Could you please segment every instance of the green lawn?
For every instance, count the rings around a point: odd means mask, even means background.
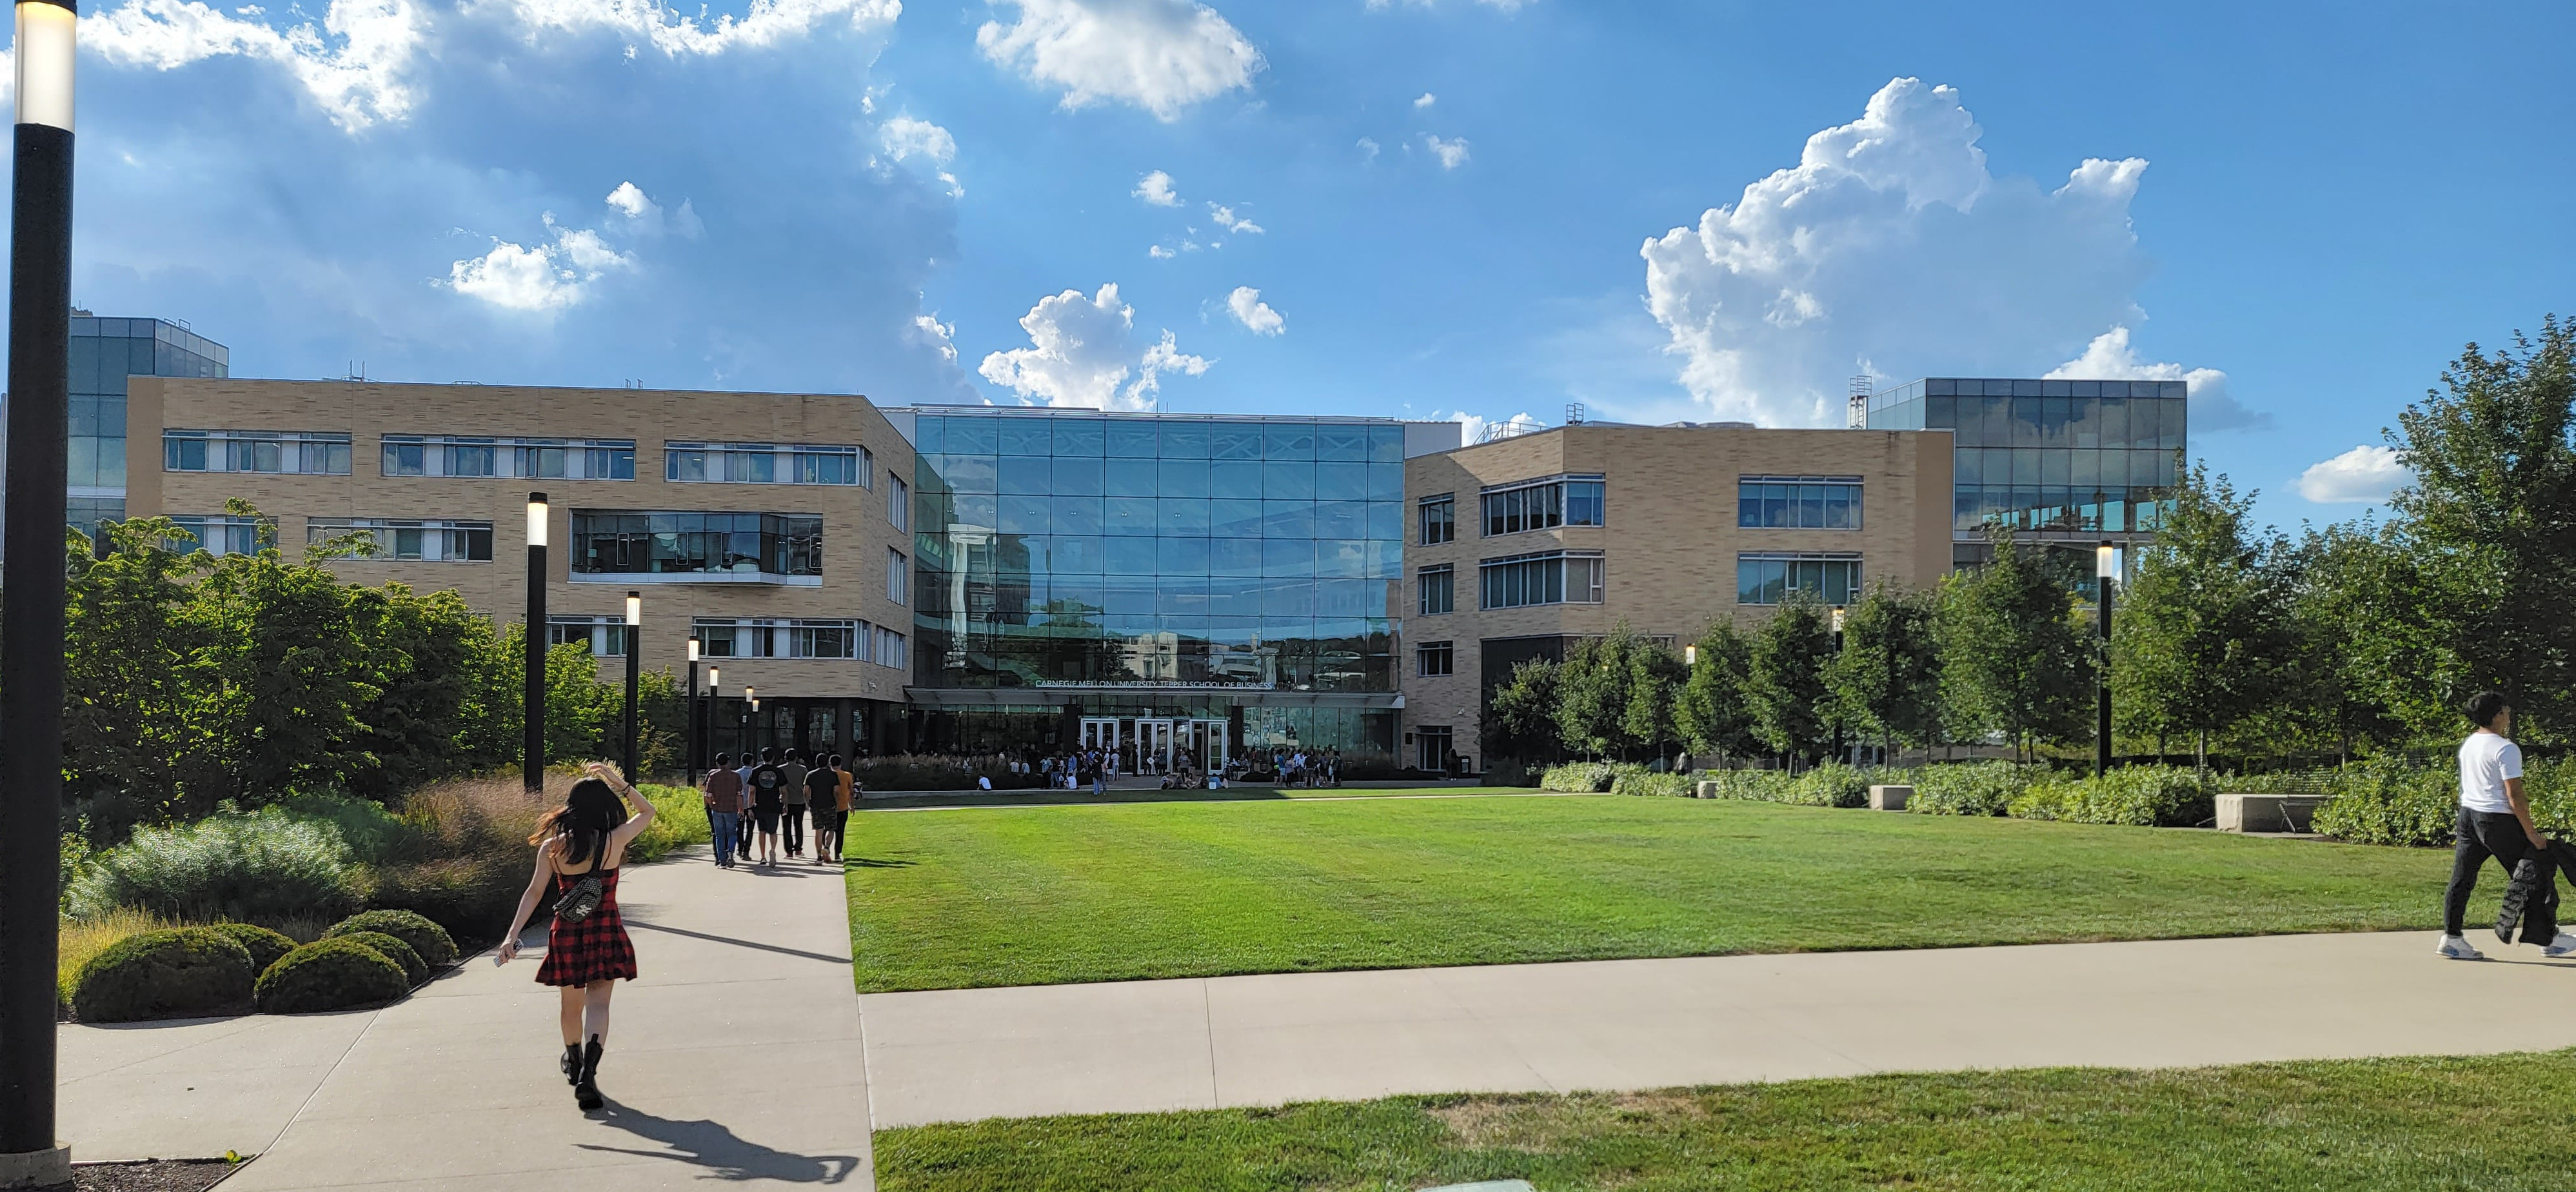
[[[1390,1190],[1519,1177],[1544,1190],[1616,1188],[1631,1192],[1725,1189],[2266,1190],[2456,1189],[2460,1192],[2557,1192],[2576,1163],[2565,1128],[2576,1115],[2576,1052],[2475,1058],[2316,1062],[2146,1073],[2079,1069],[1878,1077],[1616,1095],[1407,1097],[1352,1104],[1312,1103],[1277,1109],[1008,1120],[883,1131],[874,1135],[877,1186],[890,1192],[1101,1190]]]
[[[2449,857],[2439,852],[2238,837],[2202,832],[1905,815],[1717,801],[1602,796],[1558,798],[1277,800],[887,812],[854,816],[849,826],[849,888],[858,983],[865,992],[1292,971],[1710,954],[2434,927]]]

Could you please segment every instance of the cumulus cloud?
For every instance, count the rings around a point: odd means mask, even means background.
[[[1165,207],[1179,207],[1182,201],[1174,189],[1170,175],[1164,171],[1156,170],[1144,175],[1131,195],[1150,205]]]
[[[1275,336],[1284,333],[1284,318],[1265,302],[1260,300],[1260,290],[1244,285],[1233,290],[1228,297],[1227,306],[1238,322],[1257,335]]]
[[[2319,503],[2382,503],[2397,489],[2411,483],[2414,478],[2395,448],[2386,446],[2359,446],[2307,468],[2298,479],[2297,490],[2306,500]]]
[[[1163,374],[1203,375],[1211,361],[1179,352],[1173,332],[1163,329],[1158,340],[1138,354],[1131,342],[1133,308],[1121,301],[1116,283],[1107,283],[1089,298],[1073,288],[1042,299],[1018,322],[1031,339],[1031,347],[992,352],[983,359],[978,371],[987,381],[1009,389],[1025,401],[1055,406],[1138,409],[1151,408]]]
[[[605,30],[626,38],[630,56],[636,47],[647,44],[666,56],[720,54],[732,49],[765,47],[809,36],[840,18],[855,32],[879,32],[893,25],[902,10],[900,0],[753,0],[742,17],[722,13],[710,19],[687,16],[657,0],[500,0],[518,19],[531,43],[547,31],[584,32]]]
[[[956,142],[948,130],[934,123],[903,114],[887,121],[880,128],[880,143],[885,152],[899,162],[916,156],[926,159],[934,165],[944,167],[953,161],[957,152]]]
[[[416,100],[409,77],[428,24],[408,0],[332,0],[319,29],[309,20],[280,29],[265,22],[261,8],[242,7],[229,16],[195,0],[129,0],[123,6],[80,19],[81,46],[113,64],[172,70],[211,58],[240,57],[267,61],[284,68],[336,125],[351,131],[406,117]]]
[[[1643,243],[1648,310],[1664,329],[1685,390],[1717,415],[1780,425],[1832,425],[1843,418],[1847,379],[1871,360],[1893,375],[2024,375],[2066,359],[2191,376],[2176,366],[2140,364],[2130,355],[2125,330],[2145,317],[2131,297],[2147,272],[2129,217],[2146,161],[2086,159],[2052,190],[2028,178],[1989,173],[1979,127],[1956,90],[1899,77],[1871,96],[1859,120],[1811,135],[1797,165],[1751,183],[1734,202]],[[2214,387],[2207,427],[2245,416]]]
[[[1445,141],[1437,135],[1425,134],[1425,147],[1435,155],[1444,170],[1454,170],[1469,161],[1469,142],[1463,137]]]
[[[1150,259],[1170,259],[1178,255],[1175,250],[1156,243],[1156,245],[1149,246],[1148,253]]]
[[[1191,0],[1009,0],[1020,12],[1016,22],[988,21],[977,30],[976,41],[986,58],[1038,84],[1062,89],[1061,106],[1071,111],[1103,101],[1129,102],[1168,122],[1191,105],[1249,86],[1253,75],[1265,67],[1260,52],[1215,10]]]
[[[1231,233],[1247,235],[1263,234],[1265,230],[1259,225],[1237,216],[1231,207],[1210,203],[1209,208],[1212,221],[1221,228]]]
[[[1501,437],[1543,429],[1547,425],[1526,411],[1498,420],[1463,411],[1445,413],[1434,411],[1432,420],[1454,420],[1462,425],[1462,442],[1469,446],[1483,441],[1490,437]]]
[[[2207,368],[2185,369],[2178,364],[2141,362],[2131,345],[2129,328],[2119,325],[2094,338],[2081,355],[2045,373],[2044,377],[2107,380],[2184,380],[2188,385],[2190,429],[2194,432],[2269,427],[2270,415],[2250,409],[2229,394],[2225,372]]]
[[[1412,101],[1413,106],[1418,109],[1428,108],[1436,104],[1436,96],[1432,93],[1426,92]]]
[[[945,360],[954,363],[959,354],[954,344],[955,328],[954,323],[941,323],[934,313],[915,316],[912,321],[913,341],[931,348]]]
[[[625,221],[624,231],[642,237],[655,237],[667,233],[694,239],[703,233],[703,225],[689,201],[685,199],[678,212],[668,213],[631,180],[621,182],[604,200],[609,207],[623,216]]]
[[[634,257],[610,248],[595,230],[561,228],[549,213],[543,220],[553,239],[531,247],[497,239],[487,254],[452,262],[448,286],[456,292],[506,310],[548,312],[576,305],[587,297],[591,286],[607,272],[633,268]]]

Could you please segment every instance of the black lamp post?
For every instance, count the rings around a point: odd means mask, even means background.
[[[711,767],[715,732],[713,721],[720,689],[721,667],[710,666],[709,670],[702,726],[708,740],[701,753],[705,763]]]
[[[530,492],[527,503],[527,570],[524,701],[523,706],[523,789],[534,794],[543,786],[547,634],[546,613],[548,506],[545,492]]]
[[[640,677],[640,639],[641,607],[640,592],[629,590],[625,604],[624,646],[626,668],[625,685],[624,738],[625,742],[622,773],[630,783],[639,781],[640,745],[638,738],[638,696]]]
[[[1840,605],[1831,607],[1830,623],[1834,644],[1834,653],[1838,657],[1843,647],[1846,610]],[[1844,761],[1843,752],[1844,747],[1843,724],[1837,711],[1833,721],[1833,747],[1836,762]]]
[[[55,1016],[64,662],[69,290],[73,168],[73,86],[77,14],[70,0],[20,0],[15,7],[15,125],[9,308],[5,554],[0,560],[0,721],[9,730],[0,744],[0,1188],[68,1186],[72,1178],[67,1148],[57,1145]]]
[[[2118,550],[2111,540],[2103,539],[2095,551],[2098,594],[2097,634],[2101,645],[2102,661],[2097,680],[2097,777],[2106,774],[2112,760],[2112,703],[2109,668],[2112,631],[2113,592],[2119,573]]]
[[[686,641],[687,686],[685,690],[684,706],[686,719],[685,754],[686,775],[693,785],[703,768],[699,746],[698,669],[701,650],[701,640],[693,634]]]

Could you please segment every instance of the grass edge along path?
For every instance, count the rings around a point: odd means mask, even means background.
[[[885,1192],[1116,1190],[1123,1192],[1401,1190],[1485,1180],[1527,1179],[1543,1191],[1615,1187],[1630,1192],[1771,1189],[2311,1190],[2432,1189],[2518,1192],[2565,1188],[2571,1155],[2561,1140],[2576,1109],[2576,1050],[2474,1057],[2320,1061],[2145,1071],[2058,1069],[1878,1076],[1612,1094],[1418,1096],[1267,1108],[999,1120],[885,1130],[874,1134],[877,1186]]]
[[[1575,795],[1571,797],[1133,804],[873,816],[852,820],[848,885],[861,993],[1245,974],[1820,950],[1910,948],[2434,927],[2448,858],[2430,851],[2014,820],[1914,816],[1717,801]]]

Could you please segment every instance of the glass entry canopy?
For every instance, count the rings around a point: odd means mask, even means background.
[[[1222,769],[1227,760],[1228,725],[1225,720],[1197,719],[1085,717],[1081,722],[1080,744],[1083,751],[1098,750],[1117,756],[1120,774],[1160,774],[1188,768],[1202,773]]]

